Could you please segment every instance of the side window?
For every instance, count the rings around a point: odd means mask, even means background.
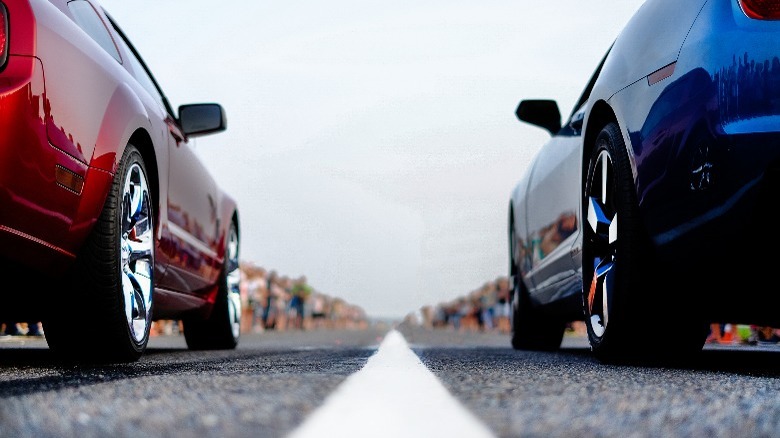
[[[595,84],[595,83],[599,76],[602,68],[611,50],[611,46],[601,60],[587,84],[580,97],[574,107],[570,116],[571,118],[589,98]]]
[[[166,98],[145,63],[130,42],[124,32],[120,29],[112,18],[108,16],[109,21],[120,38],[118,42],[122,47],[125,54],[127,54],[129,68],[132,74],[143,88],[163,107],[168,114],[175,119],[174,114]]]
[[[127,49],[125,53],[129,53],[128,59],[133,75],[141,85],[159,103],[164,106],[163,99],[156,86],[154,81],[147,72],[141,60],[137,56],[135,52],[125,45]]]
[[[109,54],[121,63],[122,60],[115,44],[104,23],[90,3],[84,0],[73,0],[68,3],[68,7],[73,16],[75,22],[80,27]]]

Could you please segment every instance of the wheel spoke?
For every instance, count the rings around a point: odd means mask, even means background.
[[[241,305],[240,299],[240,295],[236,293],[229,293],[228,312],[229,310],[229,320],[231,324],[231,328],[234,338],[238,338],[240,331],[240,321],[241,317],[240,313]]]
[[[611,220],[604,211],[604,207],[602,203],[600,203],[599,199],[595,197],[589,197],[588,221],[591,231],[597,235],[603,234],[610,226]]]
[[[589,290],[588,301],[590,311],[593,312],[594,303],[597,298],[601,299],[600,289],[604,289],[605,277],[611,272],[614,265],[612,257],[604,259],[596,259],[595,262],[596,266],[594,268],[593,279]]]
[[[135,218],[141,213],[141,209],[143,205],[142,200],[144,197],[143,192],[145,191],[145,187],[140,183],[136,182],[130,184],[130,203],[129,207],[128,214],[131,218]]]
[[[148,217],[141,216],[133,219],[132,226],[128,231],[132,235],[134,240],[139,240],[143,239],[147,235],[151,236],[150,221]],[[150,236],[148,240],[152,240]]]
[[[153,288],[152,274],[154,261],[153,238],[153,231],[150,200],[147,183],[141,167],[137,164],[133,164],[127,172],[123,190],[123,200],[122,204],[123,232],[121,237],[122,261],[123,274],[122,283],[126,320],[134,341],[138,343],[143,342],[151,322],[151,308]]]
[[[237,239],[231,239],[228,244],[228,258],[227,262],[228,264],[227,268],[229,272],[238,271],[239,266],[238,265],[238,243]]]
[[[125,308],[129,319],[132,320],[145,319],[147,314],[148,302],[150,286],[150,279],[126,269],[123,278],[123,286],[126,302]]]
[[[612,285],[614,281],[614,264],[611,259],[606,259],[599,262],[594,271],[593,277],[588,295],[588,301],[591,324],[592,329],[597,336],[602,337],[608,322],[608,311]]]
[[[152,254],[151,246],[148,241],[151,238],[148,235],[145,240],[143,240],[136,242],[129,240],[127,242],[128,250],[127,263],[133,263],[139,260],[151,260]]]
[[[135,305],[135,292],[134,294],[135,286],[132,276],[132,272],[127,268],[123,269],[122,282],[122,286],[124,298],[125,312],[126,315],[129,320],[133,319],[132,315],[134,311]]]
[[[608,242],[610,246],[614,246],[617,241],[618,223],[618,219],[617,214],[615,214],[609,224],[608,229]]]
[[[241,309],[240,286],[239,253],[239,242],[236,228],[231,226],[227,243],[226,266],[227,271],[226,278],[228,316],[231,327],[232,334],[235,339],[239,338],[240,332]]]
[[[602,291],[602,305],[601,312],[603,324],[604,328],[606,328],[609,318],[609,310],[611,302],[612,293],[612,289],[615,281],[615,271],[611,269],[607,271],[604,279]]]
[[[128,193],[123,194],[122,203],[123,212],[122,217],[122,228],[123,236],[128,233],[135,226],[133,219],[129,213],[131,209],[131,204],[132,202]]]
[[[608,156],[605,152],[600,155],[601,179],[600,177],[601,189],[601,201],[602,205],[607,205],[608,188],[609,180],[608,182],[609,170],[609,161]]]
[[[228,291],[235,293],[239,293],[240,280],[241,276],[240,274],[240,270],[236,269],[232,271],[227,275],[227,281]]]
[[[145,321],[147,314],[147,307],[144,299],[143,294],[139,287],[134,290],[134,294],[135,298],[134,300],[133,317],[134,321]]]
[[[152,292],[152,268],[148,261],[145,261],[136,263],[134,276],[137,286],[135,290],[137,300],[141,300],[143,303],[136,305],[143,308],[143,315],[147,314],[150,304],[151,306]]]
[[[598,337],[603,336],[607,326],[612,289],[614,281],[618,232],[618,220],[611,197],[612,173],[612,163],[609,154],[606,150],[601,150],[593,165],[588,186],[587,199],[587,209],[588,237],[586,241],[593,269],[590,283],[588,287],[586,299],[590,323],[593,333]]]

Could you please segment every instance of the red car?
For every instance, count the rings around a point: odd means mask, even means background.
[[[239,220],[236,202],[220,188],[191,148],[190,138],[226,130],[226,118],[221,106],[213,103],[181,105],[177,117],[156,80],[124,33],[95,0],[1,0],[0,5],[0,274],[4,280],[0,290],[0,317],[5,321],[42,321],[49,348],[66,357],[116,361],[136,361],[146,348],[152,321],[160,319],[182,319],[189,349],[225,349],[237,346],[240,325],[239,272]]]

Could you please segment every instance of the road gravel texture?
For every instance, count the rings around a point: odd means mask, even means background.
[[[236,351],[200,352],[188,351],[181,336],[153,338],[146,353],[138,363],[120,365],[99,366],[59,363],[49,354],[45,341],[4,342],[0,349],[0,437],[283,437],[299,425],[346,377],[363,367],[385,329],[363,331],[308,333],[268,333],[244,336]]]
[[[182,336],[153,337],[147,352],[137,363],[105,366],[58,362],[49,352],[43,339],[0,338],[0,437],[224,437],[283,438],[298,427],[349,376],[362,368],[391,327],[376,327],[366,331],[268,332],[243,336],[237,351],[195,352],[187,350]],[[421,360],[465,407],[500,437],[779,437],[780,429],[780,347],[706,347],[697,361],[679,367],[642,364],[611,365],[599,363],[591,354],[583,337],[567,336],[560,352],[548,353],[516,351],[509,347],[509,335],[497,333],[467,333],[402,326],[398,328]],[[377,431],[366,430],[366,438]]]
[[[508,347],[508,337],[476,336],[484,346],[476,346],[473,338],[451,332],[439,332],[401,328],[402,332],[423,361],[451,392],[501,437],[779,437],[780,430],[780,349],[745,346],[729,348],[705,347],[700,357],[684,366],[673,367],[642,364],[612,365],[602,364],[591,356],[585,339],[571,337],[564,340],[564,349],[554,353],[515,351]]]

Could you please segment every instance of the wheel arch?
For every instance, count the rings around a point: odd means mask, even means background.
[[[510,281],[510,287],[514,295],[515,283],[521,284],[527,291],[531,287],[527,277],[529,266],[529,261],[527,260],[526,235],[525,225],[518,223],[518,214],[522,218],[522,211],[516,211],[518,207],[515,204],[515,198],[509,201],[508,214],[507,240],[508,244],[507,252],[508,258],[508,277]]]
[[[238,212],[237,208],[234,206],[233,212],[230,219],[231,223],[235,224],[236,235],[238,239],[238,251],[239,259],[240,261],[241,239],[241,229]]]
[[[217,249],[218,257],[224,261],[226,253],[226,248],[230,226],[231,223],[235,223],[237,236],[239,239],[239,250],[240,246],[241,229],[237,203],[230,195],[220,189],[218,205],[218,216],[220,223],[220,229]]]
[[[156,153],[152,139],[148,132],[142,128],[138,128],[130,137],[128,143],[136,147],[141,154],[145,165],[154,200],[153,204],[155,208],[154,215],[156,222],[156,228],[160,228],[161,209],[162,201],[160,195],[161,190],[160,188],[159,167]]]
[[[582,166],[582,187],[584,187],[587,176],[587,166],[591,155],[596,146],[596,140],[599,134],[604,127],[611,122],[618,123],[615,113],[609,104],[602,100],[598,100],[593,106],[590,112],[586,129],[583,135]]]
[[[512,201],[510,200],[508,204],[508,217],[507,221],[508,227],[507,231],[508,245],[509,256],[510,274],[511,275],[513,265],[512,242],[512,238],[515,231],[513,229],[515,225],[515,221],[514,206]]]
[[[232,222],[235,223],[236,227],[236,234],[237,234],[239,238],[239,243],[240,241],[241,233],[241,229],[240,225],[238,212],[237,209],[235,209],[231,218]]]

